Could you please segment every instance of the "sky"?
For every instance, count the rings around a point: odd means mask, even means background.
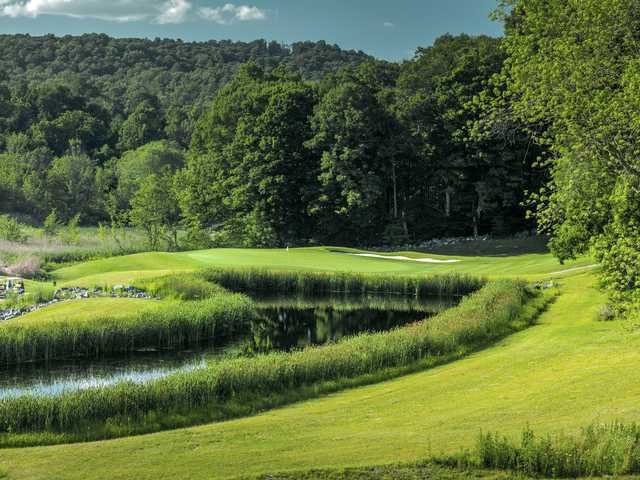
[[[444,33],[501,36],[503,26],[490,20],[489,15],[496,4],[496,0],[257,0],[250,1],[210,0],[0,0],[0,33],[15,33],[69,35],[97,32],[119,37],[180,38],[186,41],[198,41],[227,39],[245,41],[262,38],[287,44],[307,40],[323,40],[346,49],[361,50],[378,58],[395,61],[411,58],[417,46],[430,46],[436,38]]]

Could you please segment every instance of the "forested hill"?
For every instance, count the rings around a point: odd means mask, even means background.
[[[318,80],[342,67],[354,67],[371,58],[360,51],[347,51],[325,42],[299,42],[288,46],[263,40],[256,40],[248,43],[229,41],[186,42],[172,39],[120,39],[101,34],[86,35],[58,37],[51,35],[37,37],[26,35],[0,35],[0,79],[15,87],[25,82],[60,82],[82,95],[89,89],[94,97],[99,94],[112,110],[126,110],[124,103],[142,89],[158,97],[163,107],[168,108],[174,105],[200,105],[213,97],[218,89],[232,79],[240,65],[251,59],[267,71],[284,64],[307,80]]]
[[[148,231],[152,248],[159,248],[160,233],[188,230],[188,247],[199,248],[212,244],[257,246],[304,245],[318,242],[362,245],[391,244],[443,236],[517,233],[532,227],[525,215],[525,192],[537,191],[542,177],[536,162],[542,151],[500,101],[501,84],[496,82],[505,58],[500,39],[464,35],[439,37],[433,46],[419,48],[414,59],[397,64],[376,60],[357,52],[347,52],[323,42],[295,44],[289,48],[265,41],[185,43],[176,40],[112,39],[101,34],[76,37],[0,36],[0,115],[0,211],[37,223],[56,220],[135,225]],[[176,249],[177,234],[166,237]]]

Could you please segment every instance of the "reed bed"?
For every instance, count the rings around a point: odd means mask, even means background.
[[[576,436],[562,435],[542,437],[537,436],[528,428],[523,433],[519,443],[497,434],[481,434],[475,452],[479,466],[487,468],[510,470],[529,476],[550,478],[554,477],[569,478],[611,475],[629,475],[640,474],[640,426],[636,424],[625,425],[618,423],[604,425],[594,425],[584,429]]]
[[[134,286],[155,297],[185,301],[209,298],[220,295],[228,294],[229,292],[219,285],[205,280],[201,275],[185,273],[187,274],[173,274],[147,279],[143,279],[136,282]]]
[[[41,443],[56,438],[81,440],[131,434],[248,414],[267,407],[299,399],[304,391],[312,388],[314,392],[330,391],[356,383],[358,378],[382,379],[386,372],[391,372],[386,378],[431,365],[463,355],[531,323],[546,302],[532,300],[532,295],[522,283],[505,280],[489,283],[477,292],[464,299],[458,306],[443,312],[428,320],[386,332],[361,334],[324,347],[311,347],[301,351],[273,353],[250,358],[224,359],[200,370],[172,375],[146,384],[127,383],[63,394],[56,397],[41,397],[27,396],[0,401],[0,444],[11,445],[11,435],[26,433],[32,441],[39,438],[35,433],[42,432]]]
[[[336,273],[293,271],[282,271],[262,269],[223,269],[211,268],[201,272],[202,277],[235,292],[265,292],[310,294],[346,293],[355,294],[390,293],[414,296],[418,298],[468,295],[476,291],[486,284],[486,280],[469,275],[457,274],[418,276],[348,273]]]
[[[210,298],[188,302],[170,301],[160,302],[154,309],[146,309],[132,315],[116,317],[105,315],[96,315],[82,320],[61,318],[46,321],[18,319],[0,324],[0,365],[13,365],[28,362],[44,362],[56,359],[72,357],[96,358],[107,355],[123,354],[144,348],[171,349],[180,349],[198,345],[216,338],[227,338],[248,329],[256,314],[253,302],[243,295],[227,293]]]

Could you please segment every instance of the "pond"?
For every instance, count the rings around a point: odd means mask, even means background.
[[[321,345],[336,341],[343,337],[367,331],[382,331],[424,319],[454,305],[457,299],[438,299],[425,301],[407,297],[386,295],[364,296],[333,295],[321,297],[256,295],[254,299],[258,306],[259,318],[243,338],[233,340],[222,346],[204,346],[200,349],[177,352],[173,351],[145,351],[121,357],[92,360],[73,359],[37,365],[24,365],[0,371],[0,399],[30,394],[50,396],[65,392],[99,386],[111,385],[124,381],[143,383],[178,372],[204,368],[207,364],[229,356],[250,355],[272,351],[288,351],[312,345]]]

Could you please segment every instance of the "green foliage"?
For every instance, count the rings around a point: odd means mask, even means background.
[[[523,432],[520,444],[497,434],[481,434],[476,448],[480,466],[487,468],[512,470],[527,475],[536,477],[571,478],[610,475],[631,475],[640,473],[640,426],[634,424],[626,425],[615,423],[607,425],[594,425],[584,429],[577,436],[559,435],[546,437],[537,437],[529,428]]]
[[[226,359],[211,364],[206,368],[174,375],[145,384],[123,383],[115,386],[63,394],[57,397],[24,397],[0,400],[0,432],[67,432],[79,438],[92,438],[151,430],[166,425],[184,425],[190,422],[224,418],[240,413],[247,413],[296,398],[310,385],[316,385],[314,392],[334,389],[354,378],[386,372],[392,376],[420,365],[425,367],[454,356],[462,355],[505,335],[533,321],[535,315],[518,316],[530,296],[522,284],[510,280],[491,283],[462,301],[459,306],[417,324],[383,333],[367,333],[345,339],[336,344],[288,353],[274,353],[251,358]],[[167,418],[165,424],[159,418]]]
[[[197,123],[192,144],[194,155],[190,158],[182,202],[188,217],[202,223],[215,224],[220,222],[236,243],[247,247],[281,245],[309,238],[310,230],[306,199],[313,193],[315,161],[303,144],[310,137],[308,119],[312,113],[315,100],[314,88],[282,68],[268,75],[254,64],[248,64],[241,69],[235,79],[220,92],[209,110]],[[209,200],[205,205],[199,198],[204,193]]]
[[[62,241],[67,244],[72,245],[76,245],[79,243],[80,239],[79,222],[80,224],[80,214],[78,213],[71,218],[68,222],[66,226],[60,231],[59,236]]]
[[[52,238],[56,236],[61,227],[60,221],[59,221],[56,210],[53,209],[46,218],[43,224],[43,231],[46,236]]]
[[[174,171],[182,167],[185,161],[184,152],[175,144],[165,141],[156,141],[144,145],[137,149],[126,152],[121,158],[117,160],[116,169],[117,188],[116,193],[120,206],[126,208],[145,178],[153,174],[158,174],[166,170]]]
[[[12,242],[21,243],[25,242],[27,239],[27,235],[24,230],[24,226],[15,219],[7,215],[0,215],[0,239]]]
[[[165,170],[158,175],[152,174],[141,181],[140,187],[131,200],[131,209],[129,217],[133,225],[145,231],[150,249],[159,250],[161,240],[165,240],[170,250],[178,249],[178,230],[180,223],[180,211],[173,181],[173,177],[169,171]]]
[[[122,125],[120,133],[120,140],[119,147],[124,151],[136,149],[146,144],[161,139],[164,127],[162,113],[156,98],[149,100],[144,100],[136,106],[133,111]]]
[[[572,258],[593,248],[603,265],[604,280],[610,286],[616,301],[636,300],[638,241],[637,221],[639,157],[640,145],[637,134],[639,122],[640,65],[636,53],[639,43],[637,33],[638,11],[635,1],[615,0],[606,3],[590,0],[578,2],[523,0],[504,1],[502,14],[507,21],[505,48],[510,58],[503,71],[506,84],[505,100],[516,118],[530,126],[538,141],[551,146],[551,180],[548,186],[532,197],[540,228],[552,234],[551,248],[560,259]]]
[[[95,203],[95,166],[92,160],[76,146],[66,155],[56,158],[47,172],[46,181],[46,190],[48,201],[59,213],[62,221],[68,221],[78,214],[85,212],[92,214]]]

